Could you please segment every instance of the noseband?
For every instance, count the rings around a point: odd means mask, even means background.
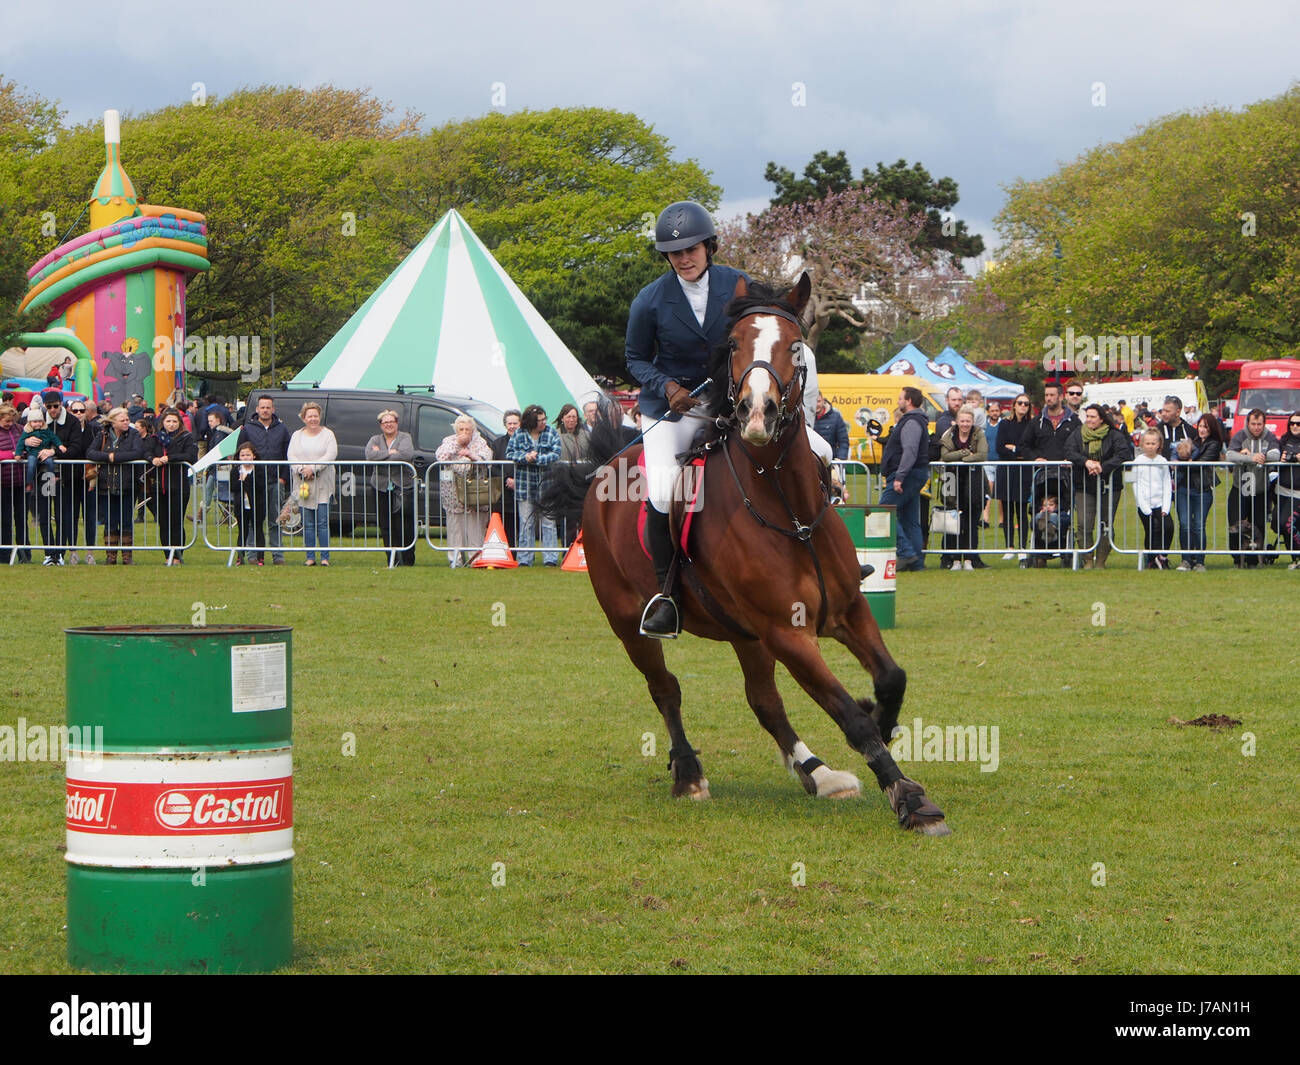
[[[806,377],[806,363],[798,367],[791,375],[788,381],[784,380],[771,363],[765,360],[753,360],[742,372],[739,378],[730,380],[728,390],[728,400],[732,410],[731,422],[735,425],[740,425],[735,413],[736,402],[748,376],[753,370],[761,368],[770,373],[777,383],[781,399],[772,438],[773,442],[779,440],[784,429],[798,418],[799,407],[792,412],[789,408],[789,402],[797,382],[801,396]],[[800,339],[797,343],[802,346],[803,328],[797,317],[782,308],[771,306],[756,306],[745,310],[736,319],[736,325],[746,317],[760,314],[777,316],[795,325],[800,331]],[[729,349],[734,353],[738,347],[735,337],[731,336],[728,340]]]

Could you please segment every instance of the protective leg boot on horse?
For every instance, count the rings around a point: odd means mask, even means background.
[[[640,625],[640,635],[660,639],[675,639],[680,633],[680,612],[677,600],[676,575],[673,571],[673,562],[676,551],[672,539],[668,515],[647,506],[646,515],[646,538],[657,578],[663,591],[651,599],[644,610]]]

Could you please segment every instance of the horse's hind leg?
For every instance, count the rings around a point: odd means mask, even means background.
[[[897,816],[901,827],[934,835],[950,834],[942,812],[929,798],[921,785],[903,775],[882,739],[875,717],[851,697],[826,666],[814,639],[793,632],[776,629],[765,640],[769,651],[786,666],[799,684],[841,727],[850,745],[864,756]]]
[[[744,672],[747,699],[758,720],[774,739],[781,750],[786,767],[798,778],[807,792],[818,797],[849,798],[860,795],[861,785],[857,777],[847,771],[835,771],[820,761],[798,737],[788,719],[774,676],[775,660],[758,642],[738,641],[732,644]]]
[[[681,715],[681,689],[677,678],[667,669],[660,641],[640,636],[634,629],[632,634],[619,633],[630,659],[645,676],[650,694],[662,716],[671,741],[669,767],[673,780],[672,797],[688,797],[701,800],[710,798],[709,787],[696,753],[685,736]]]
[[[892,658],[885,646],[878,627],[864,597],[857,597],[843,624],[836,628],[828,630],[828,634],[844,645],[872,676],[876,700],[873,706],[870,700],[859,700],[859,705],[871,715],[886,743],[892,735],[897,722],[906,687],[906,673]]]

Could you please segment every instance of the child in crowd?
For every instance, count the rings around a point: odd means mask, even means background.
[[[1037,546],[1042,547],[1054,547],[1060,542],[1062,519],[1058,509],[1058,501],[1056,496],[1048,495],[1043,498],[1041,506],[1036,516]]]
[[[1168,462],[1161,453],[1162,439],[1159,430],[1147,429],[1141,433],[1140,443],[1141,453],[1134,459],[1135,492],[1139,515],[1144,528],[1145,546],[1149,553],[1145,557],[1146,565],[1159,569],[1167,569],[1169,565],[1167,553],[1172,540],[1173,522],[1171,515],[1172,483]]]
[[[37,482],[38,467],[52,477],[56,473],[54,458],[59,452],[61,443],[54,428],[46,428],[46,414],[43,406],[34,403],[26,412],[26,423],[17,457],[26,461],[26,493],[33,493]],[[40,452],[49,450],[53,453],[42,459]]]
[[[239,520],[239,546],[245,550],[236,557],[236,565],[243,565],[246,560],[259,566],[264,565],[264,532],[266,492],[262,483],[265,477],[264,468],[254,465],[260,457],[252,444],[245,443],[239,446],[236,457],[239,463],[235,471]],[[250,548],[257,547],[256,553]]]

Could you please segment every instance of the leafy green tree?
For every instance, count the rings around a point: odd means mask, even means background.
[[[674,162],[667,141],[633,115],[589,108],[491,115],[434,129],[427,135],[382,146],[350,187],[376,224],[401,246],[413,247],[448,208],[455,206],[524,291],[550,286],[580,268],[602,266],[644,249],[659,210],[674,200],[693,199],[713,208],[721,193],[695,161]]]
[[[550,292],[558,303],[597,280],[590,298],[607,318],[626,311],[641,275],[630,263],[643,259],[655,215],[667,202],[689,197],[714,207],[721,193],[697,163],[675,161],[665,139],[632,115],[594,109],[493,114],[420,132],[418,114],[392,118],[392,108],[366,93],[327,86],[314,90],[262,87],[124,119],[122,162],[143,202],[189,208],[208,216],[210,269],[189,285],[187,330],[194,335],[261,335],[263,369],[269,369],[272,292],[278,378],[288,376],[319,350],[450,207],[457,207],[525,292]],[[28,152],[21,167],[0,163],[0,210],[11,220],[7,282],[12,305],[26,289],[22,271],[61,241],[87,229],[86,200],[104,159],[99,122],[67,129],[52,127],[48,106],[0,88],[0,117],[9,102],[22,119],[9,135]],[[604,353],[610,342],[594,338],[595,317],[570,301],[565,313],[583,347]],[[599,278],[608,269],[632,289],[615,300]],[[50,235],[46,211],[55,217],[57,234]]]
[[[909,166],[903,158],[888,167],[878,162],[875,171],[864,168],[860,180],[855,180],[846,154],[842,149],[833,155],[823,150],[816,153],[799,179],[789,170],[769,161],[763,177],[776,186],[772,206],[785,206],[818,199],[853,188],[868,188],[876,199],[923,213],[925,222],[916,242],[918,247],[947,254],[957,263],[963,258],[979,256],[984,250],[983,238],[969,232],[964,222],[942,215],[955,207],[959,199],[957,182],[949,176],[935,180],[919,161]]]
[[[843,149],[833,155],[823,150],[816,153],[813,158],[805,167],[802,178],[796,178],[793,172],[772,162],[768,162],[764,175],[765,180],[774,184],[776,192],[771,202],[773,206],[785,206],[817,199],[822,199],[832,193],[842,192],[855,184],[851,168]]]
[[[982,237],[969,233],[965,222],[954,218],[944,219],[942,212],[953,210],[959,199],[957,182],[949,176],[934,180],[920,161],[908,166],[906,160],[900,159],[889,167],[878,161],[875,173],[863,170],[863,183],[872,189],[877,197],[891,203],[904,203],[925,213],[925,222],[922,240],[926,247],[949,254],[956,261],[981,255],[985,249]]]
[[[991,291],[1006,307],[1000,326],[1013,328],[1020,351],[1042,357],[1045,344],[1071,327],[1078,336],[1151,336],[1154,358],[1185,372],[1187,352],[1196,352],[1200,374],[1209,380],[1226,350],[1285,357],[1300,354],[1300,187],[1294,177],[1300,167],[1300,86],[1238,112],[1216,110],[1174,115],[1146,127],[1124,142],[1100,146],[1042,181],[1013,183],[996,222],[1005,243],[990,279]]]
[[[27,289],[26,269],[32,264],[23,244],[13,238],[23,222],[29,206],[22,179],[24,169],[32,158],[52,142],[60,128],[62,115],[57,105],[24,92],[13,82],[0,77],[0,231],[7,235],[0,243],[0,348],[8,347],[15,334],[40,328],[40,315],[18,315],[16,307]]]

